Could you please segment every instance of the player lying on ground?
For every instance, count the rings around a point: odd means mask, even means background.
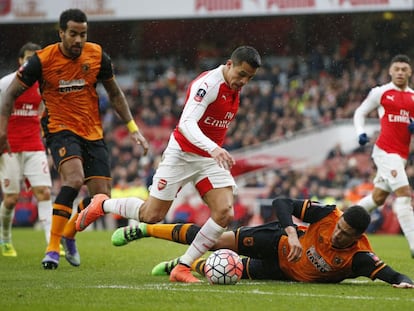
[[[327,283],[339,283],[345,279],[363,276],[373,280],[377,278],[398,288],[414,288],[413,282],[409,277],[394,270],[379,259],[374,253],[367,237],[364,233],[370,222],[370,217],[364,208],[357,206],[348,207],[343,214],[335,205],[323,205],[318,202],[285,198],[276,198],[272,204],[280,222],[273,222],[254,227],[243,227],[230,231],[225,232],[211,250],[227,248],[247,257],[243,259],[244,270],[242,278]],[[145,237],[156,237],[184,244],[190,244],[201,227],[193,224],[147,224],[141,223],[137,226],[130,226],[117,229],[112,236],[112,243],[116,246],[121,246],[138,239]],[[158,264],[152,271],[153,275],[167,275],[179,260],[175,259],[170,261]],[[199,259],[192,265],[192,269],[202,274],[205,259]],[[292,215],[310,225],[298,226],[293,223]]]

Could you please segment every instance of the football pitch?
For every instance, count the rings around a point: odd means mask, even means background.
[[[71,310],[133,310],[137,311],[152,310],[286,310],[404,310],[411,310],[414,305],[414,289],[395,289],[389,284],[364,278],[349,280],[339,284],[309,284],[273,281],[253,281],[243,280],[236,284],[227,286],[209,285],[204,278],[202,284],[192,284],[170,283],[167,276],[151,276],[151,268],[161,261],[177,257],[183,253],[187,246],[152,238],[147,238],[123,247],[113,247],[110,242],[112,231],[88,231],[77,234],[77,242],[81,257],[81,267],[71,267],[63,257],[57,270],[43,270],[40,263],[43,257],[45,248],[43,232],[30,229],[14,228],[13,233],[14,244],[19,257],[11,258],[0,256],[0,310],[60,311]],[[414,278],[414,260],[409,255],[407,244],[403,236],[370,235],[370,239],[376,254],[393,268]]]

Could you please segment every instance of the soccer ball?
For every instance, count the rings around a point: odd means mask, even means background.
[[[243,268],[243,264],[241,259],[238,254],[231,250],[227,249],[221,249],[212,253],[207,259],[204,268],[205,275],[210,284],[229,285],[233,285],[237,283],[240,279],[242,275]]]

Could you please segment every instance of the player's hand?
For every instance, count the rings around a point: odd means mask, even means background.
[[[139,145],[141,145],[144,150],[143,156],[147,155],[149,149],[149,145],[146,139],[141,133],[140,131],[136,131],[132,133],[131,132],[131,137],[133,141],[137,143]]]
[[[7,132],[3,133],[0,132],[0,154],[7,151],[10,155],[11,154],[11,150],[10,146],[8,142],[7,136]]]
[[[230,170],[235,163],[235,161],[233,157],[231,156],[229,152],[228,152],[224,149],[220,147],[216,147],[211,153],[212,158],[215,159],[219,166],[224,168]]]
[[[290,251],[287,258],[289,262],[294,262],[299,261],[302,255],[302,250],[303,252],[302,246],[297,238],[296,239],[294,238],[288,237],[288,242],[290,246]]]
[[[402,283],[396,284],[391,285],[395,288],[414,288],[414,285],[409,283],[404,282],[400,282]]]
[[[408,129],[411,134],[414,134],[414,119],[410,118],[410,122],[408,126]]]
[[[359,135],[359,139],[358,141],[360,146],[363,146],[369,142],[369,138],[366,133],[361,134]]]
[[[298,237],[297,233],[296,228],[292,226],[289,226],[285,228],[285,232],[287,233],[288,237],[288,242],[290,249],[289,253],[287,257],[288,261],[290,262],[294,262],[299,261],[302,255],[303,249]]]

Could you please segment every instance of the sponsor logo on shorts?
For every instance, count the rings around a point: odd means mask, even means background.
[[[157,186],[158,190],[163,190],[167,185],[167,181],[164,179],[160,179]]]

